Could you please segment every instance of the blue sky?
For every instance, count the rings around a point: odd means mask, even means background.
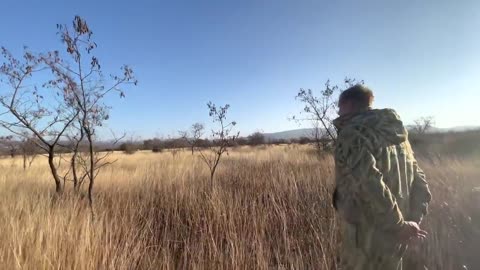
[[[133,66],[139,80],[139,86],[127,92],[127,99],[112,98],[110,102],[113,108],[108,126],[117,132],[125,131],[143,138],[159,135],[171,135],[195,122],[209,122],[206,104],[210,100],[218,104],[230,103],[229,118],[238,122],[238,128],[244,136],[256,130],[272,132],[298,128],[298,124],[286,119],[302,109],[293,98],[300,87],[320,89],[328,78],[339,83],[346,76],[362,79],[374,90],[376,97],[375,107],[391,107],[396,109],[407,124],[420,116],[434,115],[439,127],[480,125],[479,115],[480,89],[478,82],[480,67],[480,1],[283,1],[279,0],[230,1],[20,1],[4,0],[0,18],[1,45],[19,53],[24,44],[36,51],[62,48],[55,34],[57,23],[69,23],[77,14],[85,18],[94,32],[94,38],[99,45],[97,54],[105,71],[115,71],[124,63]]]

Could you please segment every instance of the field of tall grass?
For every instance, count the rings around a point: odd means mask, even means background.
[[[94,219],[90,213],[87,200],[68,191],[60,199],[52,202],[54,187],[45,161],[39,157],[28,170],[24,171],[20,159],[4,158],[0,160],[0,269],[336,269],[340,237],[338,230],[340,224],[331,205],[331,193],[333,186],[333,159],[328,154],[320,158],[307,146],[286,145],[263,147],[244,147],[232,149],[219,166],[214,190],[210,190],[208,169],[196,155],[183,150],[175,155],[167,151],[161,153],[139,152],[132,155],[116,153],[117,162],[103,170],[97,181],[94,203]],[[434,198],[430,208],[430,214],[422,225],[430,232],[428,240],[410,247],[405,270],[425,265],[430,269],[480,269],[479,251],[480,247],[480,158],[458,158],[422,159],[418,162],[426,170]]]

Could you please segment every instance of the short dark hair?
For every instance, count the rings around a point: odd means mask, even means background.
[[[366,108],[371,107],[374,97],[373,93],[371,89],[361,84],[357,84],[353,86],[342,92],[339,99],[339,104],[340,104],[344,102],[349,101],[354,102],[352,103],[360,108]]]

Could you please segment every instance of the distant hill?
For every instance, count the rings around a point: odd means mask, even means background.
[[[302,128],[304,129],[299,129],[283,131],[282,132],[270,133],[265,133],[263,134],[267,140],[275,140],[284,139],[282,140],[296,139],[302,137],[311,137],[313,133],[314,129],[312,128]]]
[[[313,128],[302,128],[304,129],[299,129],[283,131],[279,132],[271,133],[263,133],[263,134],[267,140],[277,140],[281,139],[286,140],[293,139],[297,139],[301,137],[312,137],[314,130]],[[480,130],[480,126],[457,126],[459,127],[443,128],[437,128],[435,127],[431,129],[430,133],[440,133],[455,132],[459,132],[475,130]],[[407,126],[407,129],[411,129],[413,126]]]
[[[437,133],[456,132],[462,132],[466,131],[479,130],[480,128],[480,126],[456,126],[458,127],[442,128],[433,127],[428,133]],[[413,126],[410,125],[405,127],[407,127],[407,129],[411,130]]]
[[[454,127],[449,129],[449,131],[465,131],[480,130],[480,126],[457,126],[459,127]]]

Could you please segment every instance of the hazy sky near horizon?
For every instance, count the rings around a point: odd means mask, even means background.
[[[0,44],[19,54],[24,44],[36,52],[62,48],[56,33],[56,23],[70,23],[76,14],[86,19],[99,46],[97,54],[105,71],[115,71],[124,63],[133,66],[139,81],[138,87],[128,91],[126,99],[111,98],[113,108],[108,126],[117,132],[124,131],[144,138],[161,135],[172,135],[196,122],[209,123],[206,103],[210,100],[218,104],[230,104],[229,118],[238,122],[238,128],[244,136],[256,130],[273,132],[299,128],[298,124],[286,119],[303,108],[294,98],[299,88],[321,89],[327,79],[339,84],[345,76],[361,79],[374,90],[376,98],[375,107],[395,107],[407,124],[421,116],[434,115],[438,127],[480,125],[480,88],[478,82],[480,75],[480,1],[471,0],[461,1],[436,0],[418,1],[292,1],[273,0],[217,1],[91,1],[18,1],[4,0],[0,20]]]

